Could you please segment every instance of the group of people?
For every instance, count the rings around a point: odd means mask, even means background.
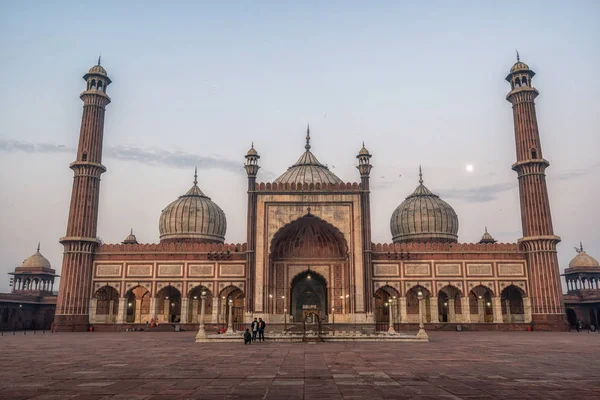
[[[249,344],[256,341],[258,335],[258,341],[264,341],[264,332],[266,325],[265,321],[260,318],[254,318],[251,324],[250,328],[247,328],[244,334],[244,343]]]

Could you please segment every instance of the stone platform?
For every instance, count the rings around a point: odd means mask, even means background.
[[[400,333],[390,334],[386,333],[370,334],[366,334],[357,332],[342,332],[334,334],[326,334],[320,336],[316,333],[308,331],[306,335],[293,333],[282,333],[268,332],[265,336],[265,340],[271,342],[428,342],[428,337],[419,337],[416,333],[412,334],[408,333]],[[243,342],[243,332],[236,332],[231,334],[207,334],[205,338],[196,338],[196,342],[203,343],[228,343]]]

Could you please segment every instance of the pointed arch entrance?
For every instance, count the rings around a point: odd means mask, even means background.
[[[321,320],[328,312],[327,282],[324,277],[317,273],[309,271],[305,271],[297,275],[292,279],[290,291],[290,298],[291,302],[290,313],[294,321],[304,321],[307,312],[311,312],[317,315]]]
[[[290,322],[301,322],[308,307],[314,307],[321,321],[327,321],[332,308],[336,314],[350,314],[353,307],[353,297],[348,259],[348,244],[342,232],[335,226],[309,212],[281,228],[272,238],[269,255],[268,288],[266,295],[268,313],[273,314],[289,315]]]

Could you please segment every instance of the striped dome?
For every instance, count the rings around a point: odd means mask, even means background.
[[[225,214],[222,209],[201,191],[197,185],[196,174],[193,187],[185,194],[170,204],[162,211],[159,223],[160,237],[161,243],[166,242],[193,242],[216,243],[223,243],[225,239],[225,235],[227,226]]]
[[[422,174],[419,185],[413,193],[407,197],[405,201],[400,204],[393,213],[390,222],[390,227],[394,243],[405,242],[457,242],[458,237],[457,234],[459,225],[457,215],[450,205],[431,192],[430,190],[423,185]]]
[[[320,163],[310,150],[310,130],[307,128],[305,151],[295,164],[288,168],[288,170],[280,176],[273,182],[278,183],[292,183],[299,184],[310,183],[330,184],[343,183],[343,181],[339,178],[324,165]]]

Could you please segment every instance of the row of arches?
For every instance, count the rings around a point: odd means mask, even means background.
[[[53,279],[45,279],[37,277],[30,278],[30,277],[23,278],[21,277],[16,277],[14,280],[14,290],[18,291],[21,290],[30,290],[49,291],[53,291]]]
[[[153,297],[148,288],[138,285],[128,290],[124,297],[120,297],[116,289],[110,286],[105,286],[97,290],[92,301],[90,313],[94,323],[144,323],[149,322],[153,319],[158,322],[177,323],[197,323],[201,314],[202,300],[202,293],[205,292],[204,310],[205,322],[216,322],[225,321],[231,306],[234,321],[242,322],[244,309],[244,293],[238,288],[234,286],[229,286],[220,291],[219,296],[215,297],[209,289],[203,286],[198,286],[191,290],[187,296],[182,296],[180,291],[175,287],[168,285],[158,291]]]
[[[521,76],[518,76],[514,77],[511,81],[511,85],[512,89],[513,89],[525,86],[531,86],[531,81],[529,77],[525,75]]]
[[[105,82],[99,79],[98,80],[94,79],[92,79],[88,81],[87,90],[96,90],[104,92],[106,92],[106,86],[107,86]]]
[[[596,290],[600,289],[600,278],[583,276],[581,277],[576,276],[573,278],[570,277],[566,279],[567,286],[569,291],[585,289]]]
[[[423,314],[424,322],[504,322],[508,323],[517,322],[526,322],[525,294],[521,288],[511,285],[503,289],[499,297],[496,297],[490,289],[481,285],[474,288],[465,296],[461,290],[453,286],[449,285],[440,289],[435,297],[426,287],[416,286],[407,291],[405,297],[401,297],[396,289],[386,285],[375,292],[375,318],[378,323],[388,323],[391,311],[394,322],[418,322],[419,314],[419,302],[418,293],[421,292],[423,296]]]

